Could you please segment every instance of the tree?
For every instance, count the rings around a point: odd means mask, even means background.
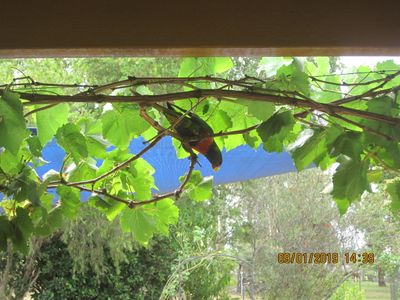
[[[107,82],[92,74],[78,84],[61,82],[42,83],[27,77],[0,86],[0,191],[6,196],[2,203],[5,213],[0,220],[0,245],[5,251],[8,239],[12,241],[14,248],[26,253],[28,238],[32,235],[47,235],[61,226],[62,221],[76,217],[81,205],[80,192],[87,191],[92,193],[89,203],[100,210],[112,221],[119,214],[123,230],[134,234],[136,240],[145,245],[156,233],[167,234],[169,225],[177,223],[179,210],[174,201],[190,188],[189,197],[207,199],[211,185],[193,171],[197,155],[187,147],[179,147],[190,143],[172,129],[177,125],[170,124],[150,106],[155,102],[175,101],[189,113],[194,112],[209,123],[215,133],[212,137],[227,151],[245,143],[255,148],[261,143],[267,151],[290,151],[298,169],[302,170],[313,163],[324,170],[338,162],[333,179],[332,195],[342,213],[366,191],[370,191],[370,183],[381,179],[377,174],[383,170],[398,171],[400,165],[398,101],[400,67],[392,61],[381,62],[373,69],[361,67],[352,72],[330,74],[332,66],[340,72],[340,67],[327,58],[303,59],[264,58],[259,63],[259,77],[234,78],[229,72],[234,66],[231,58],[185,58],[173,77],[135,77],[123,68],[123,59]],[[191,156],[188,170],[177,190],[162,195],[152,194],[154,169],[141,157],[166,135],[174,136],[178,157]],[[41,163],[41,148],[54,137],[66,153],[62,168],[40,179],[33,170],[34,166]],[[393,179],[386,184],[395,210],[399,208],[400,179]],[[140,153],[130,154],[127,150],[130,140],[140,135],[149,142]],[[73,103],[82,103],[93,110],[94,115],[82,113]],[[31,136],[26,127],[26,119],[38,128],[38,136]],[[56,190],[58,205],[53,207],[54,196],[48,190]],[[75,65],[67,60],[57,60],[60,64]],[[99,168],[94,163],[95,158],[103,161]],[[112,109],[103,109],[106,103],[112,103]],[[106,151],[108,145],[116,146],[114,150]],[[276,66],[273,70],[269,69],[270,61]],[[128,60],[140,65],[143,61]],[[177,67],[177,60],[171,60],[173,65]],[[72,79],[75,75],[71,72],[67,72]],[[126,73],[127,79],[120,80]]]
[[[235,245],[238,252],[246,259],[252,263],[253,269],[247,269],[248,276],[252,277],[252,285],[256,286],[255,290],[269,299],[322,299],[330,289],[338,285],[345,275],[339,266],[341,262],[324,264],[317,261],[310,263],[301,256],[302,262],[296,263],[282,263],[278,257],[279,253],[319,253],[341,253],[339,241],[334,225],[339,216],[328,195],[320,194],[328,182],[328,177],[317,170],[307,170],[297,174],[287,174],[241,183],[241,191],[233,193],[239,199],[238,204],[243,228]]]
[[[377,276],[378,286],[386,286],[386,280],[389,280],[392,287],[391,291],[393,299],[396,299],[397,289],[397,272],[399,267],[400,239],[398,233],[400,229],[400,222],[397,214],[393,214],[391,207],[388,193],[382,190],[382,186],[377,185],[377,193],[364,195],[362,201],[355,204],[351,211],[347,214],[342,225],[343,230],[347,230],[351,227],[358,232],[358,236],[362,236],[363,243],[362,247],[358,246],[358,251],[374,254],[374,263],[362,265],[360,268],[368,272],[373,271]],[[357,245],[352,245],[350,249],[357,249]]]

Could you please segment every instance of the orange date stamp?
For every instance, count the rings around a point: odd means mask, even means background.
[[[374,253],[367,252],[361,253],[352,252],[348,252],[341,254],[334,252],[315,252],[317,253],[309,252],[311,253],[305,252],[306,253],[298,252],[284,252],[282,253],[278,253],[277,258],[278,263],[283,264],[333,264],[344,263],[348,264],[352,263],[373,264],[375,260]]]

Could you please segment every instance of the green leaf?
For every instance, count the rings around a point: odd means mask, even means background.
[[[139,114],[139,110],[135,106],[129,107],[124,106],[120,105],[113,105],[114,109],[108,111],[103,114],[101,118],[102,124],[102,129],[103,137],[116,146],[125,149],[129,146],[129,144],[133,137],[140,135],[148,129],[150,125],[141,118]]]
[[[9,237],[13,243],[15,249],[25,254],[27,253],[28,249],[28,240],[34,229],[34,226],[32,222],[26,209],[22,208],[23,207],[18,207],[16,211],[16,216],[11,220],[9,228],[10,228],[9,234],[8,238]],[[8,224],[3,224],[6,225]]]
[[[213,180],[212,176],[207,176],[209,177],[204,177],[200,183],[189,191],[189,197],[194,200],[197,201],[203,201],[211,198],[212,196],[212,190]]]
[[[368,112],[372,112],[378,114],[389,116],[394,116],[398,114],[397,110],[396,105],[391,98],[387,96],[380,97],[367,101]],[[372,120],[363,119],[359,122],[367,127],[374,130],[382,133],[389,136],[399,139],[399,131],[400,127],[398,125],[394,125],[383,122]],[[391,143],[384,138],[365,132],[365,144],[375,144],[380,145],[386,147]]]
[[[349,157],[355,160],[359,160],[361,154],[363,150],[361,140],[362,134],[357,132],[349,132],[347,131],[340,135],[332,144],[332,148],[331,155],[334,156],[338,156],[341,154],[347,155]]]
[[[283,150],[284,141],[289,133],[293,128],[295,121],[291,112],[290,111],[286,111],[281,113],[276,113],[270,118],[264,122],[257,128],[257,132],[264,143],[264,148],[268,151],[275,151],[279,152]]]
[[[400,147],[398,143],[390,143],[385,147],[381,147],[377,150],[376,155],[387,165],[395,169],[399,169],[400,167]]]
[[[275,105],[272,103],[257,101],[252,101],[240,99],[236,101],[240,104],[247,106],[248,114],[257,118],[258,120],[263,121],[267,119],[272,116],[275,110]]]
[[[311,165],[311,163],[324,157],[327,151],[325,144],[325,131],[319,130],[315,130],[312,135],[292,152],[292,157],[295,163],[296,167],[299,171]]]
[[[257,149],[259,146],[261,141],[259,137],[255,134],[251,132],[249,133],[247,133],[243,134],[243,137],[247,145],[254,149]]]
[[[102,202],[99,201],[101,200],[97,200],[95,204],[95,207],[104,213],[109,221],[113,221],[121,212],[125,207],[126,209],[126,204],[123,203],[112,199],[107,197],[100,201],[104,201]]]
[[[85,161],[81,161],[76,167],[72,169],[69,175],[68,181],[73,182],[90,179],[96,177],[96,166]]]
[[[151,210],[144,206],[142,206],[135,209],[131,209],[127,207],[121,212],[120,223],[121,221],[121,228],[126,232],[132,232],[134,235],[135,240],[136,240],[143,245],[146,245],[149,240],[157,231],[157,221],[153,216]]]
[[[56,230],[60,228],[66,219],[64,215],[61,207],[54,207],[48,214],[45,209],[37,209],[36,220],[35,234],[42,236],[47,236],[54,232]]]
[[[391,197],[391,207],[394,212],[398,212],[400,209],[400,179],[397,179],[391,182],[392,183],[387,184],[386,189],[389,194]]]
[[[263,71],[265,72],[267,77],[269,77],[274,76],[279,68],[283,66],[289,65],[294,60],[290,57],[264,57],[260,60],[258,68],[258,72]]]
[[[13,219],[13,223],[17,225],[21,231],[23,235],[25,240],[28,240],[34,229],[34,226],[27,210],[21,207],[18,207],[16,211],[16,217]]]
[[[29,149],[33,155],[40,157],[42,155],[41,150],[42,152],[42,147],[39,138],[36,136],[32,136],[28,138],[27,141],[29,148]]]
[[[377,71],[392,70],[400,70],[400,65],[395,63],[393,60],[388,60],[386,61],[377,63],[376,68]],[[387,89],[390,88],[400,85],[400,76],[397,76],[385,84],[383,88]],[[393,72],[389,72],[391,73],[386,73],[389,74],[393,74]],[[388,76],[386,75],[382,75],[382,77]]]
[[[275,114],[270,118],[264,122],[258,127],[257,131],[263,142],[267,142],[269,138],[280,134],[284,131],[286,133],[292,129],[295,122],[292,114],[289,110],[284,112]]]
[[[188,193],[189,198],[190,198],[196,201],[203,201],[211,198],[212,196],[213,177],[211,176],[205,177],[203,178],[200,172],[201,171],[196,170],[194,171],[193,171],[191,176],[185,188],[185,189]],[[184,180],[185,176],[181,176],[180,179],[181,183]]]
[[[370,191],[370,186],[367,177],[368,165],[368,161],[363,161],[355,160],[342,157],[339,161],[340,165],[337,169],[333,177],[333,189],[332,194],[335,199],[347,200],[350,203],[360,198],[360,197],[364,191]]]
[[[123,231],[133,233],[136,240],[143,245],[147,245],[148,242],[154,234],[159,233],[167,235],[169,230],[169,226],[177,223],[179,215],[179,210],[175,205],[173,199],[167,198],[153,204],[142,206],[132,209],[125,207],[121,213],[121,217],[120,220]]]
[[[76,217],[77,214],[80,208],[81,203],[80,200],[80,195],[78,190],[74,188],[66,186],[59,186],[58,185],[57,190],[58,195],[59,193],[61,206],[60,207],[62,211],[63,216],[65,216],[71,219],[75,217]]]
[[[218,57],[196,58],[186,58],[182,61],[178,77],[188,77],[199,76],[214,75],[220,73],[226,72],[233,67],[233,63],[230,57]]]
[[[155,212],[157,225],[157,230],[162,234],[167,235],[169,231],[169,226],[177,223],[179,218],[179,210],[172,199],[168,198],[167,198],[154,204],[152,208]]]
[[[350,205],[350,202],[348,200],[344,199],[334,199],[334,200],[336,203],[340,214],[343,215],[346,213]]]
[[[33,205],[38,205],[40,200],[40,194],[39,184],[36,180],[36,178],[31,168],[26,166],[24,168],[8,186],[9,195],[14,195],[14,199],[19,202],[25,201],[26,200],[30,200]]]
[[[10,92],[5,92],[0,99],[0,147],[3,147],[8,150],[13,154],[17,154],[21,144],[24,139],[29,135],[29,131],[26,129],[26,125],[23,113],[22,105],[18,95]]]
[[[66,152],[71,154],[75,162],[78,163],[83,159],[88,156],[88,152],[86,140],[84,136],[80,133],[80,127],[74,124],[68,123],[59,128],[56,135],[57,142]]]
[[[57,131],[60,127],[68,122],[69,105],[65,103],[59,104],[51,108],[37,112],[36,115],[36,120],[38,132],[38,135],[41,145],[44,146],[51,140]]]
[[[135,199],[140,200],[146,200],[151,198],[151,189],[156,187],[154,181],[153,175],[155,171],[154,169],[148,162],[141,158],[139,158],[131,163],[127,171],[131,176],[126,177],[127,182],[133,189],[135,193]]]
[[[14,224],[13,220],[9,223],[11,224],[10,229],[10,234],[9,238],[10,238],[13,244],[14,248],[15,249],[26,255],[28,251],[28,245],[26,240],[20,228]]]
[[[2,152],[0,150],[0,168],[5,172],[12,176],[13,175],[15,175],[19,173],[22,167],[21,159],[18,155],[14,155],[8,150],[6,150]]]
[[[4,251],[8,250],[7,249],[7,240],[11,235],[11,223],[7,218],[6,216],[2,215],[0,217],[0,249]]]
[[[207,121],[207,122],[212,128],[216,128],[219,131],[225,131],[233,126],[232,121],[229,115],[223,110],[216,110]]]
[[[280,89],[285,90],[301,92],[303,95],[308,96],[310,95],[310,87],[309,78],[307,74],[302,71],[302,67],[298,61],[294,60],[291,64],[287,66],[285,65],[279,68],[276,75],[276,80],[280,81]]]
[[[101,121],[97,118],[96,119],[84,117],[85,118],[81,118],[77,123],[77,125],[79,125],[86,136],[90,135],[95,136],[101,136],[102,132],[102,125]]]
[[[105,159],[107,155],[106,148],[107,146],[105,142],[99,138],[95,136],[87,136],[86,138],[88,153],[91,156],[101,159]]]

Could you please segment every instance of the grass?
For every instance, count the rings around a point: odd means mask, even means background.
[[[390,300],[390,286],[388,282],[386,287],[380,287],[377,282],[363,281],[361,283],[361,288],[364,292],[366,300]],[[234,293],[231,294],[232,299],[239,300],[241,299],[240,294]],[[351,284],[355,286],[359,286],[359,282],[354,282],[350,280]],[[250,299],[248,298],[246,297],[246,299]]]
[[[363,281],[361,284],[361,288],[365,291],[366,300],[386,300],[386,299],[390,300],[390,286],[388,283],[386,287],[382,287],[378,286],[378,283],[376,282]]]

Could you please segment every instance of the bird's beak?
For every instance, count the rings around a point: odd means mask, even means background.
[[[214,166],[213,169],[216,173],[220,168],[220,166]]]

